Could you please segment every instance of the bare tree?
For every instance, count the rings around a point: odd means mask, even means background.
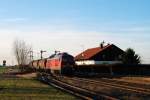
[[[28,64],[29,60],[29,54],[32,49],[32,47],[26,44],[25,41],[16,39],[14,42],[13,47],[14,54],[16,58],[16,60],[19,66]]]

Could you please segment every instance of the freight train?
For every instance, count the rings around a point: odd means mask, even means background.
[[[69,54],[64,52],[65,53],[56,53],[52,55],[48,58],[36,60],[31,61],[29,64],[30,67],[32,67],[32,69],[37,70],[41,72],[44,72],[52,74],[70,75],[81,74],[85,74],[85,75],[93,73],[112,73],[111,67],[113,67],[110,65],[118,64],[121,62],[113,61],[94,61],[90,60],[84,61],[75,61],[73,56]]]
[[[32,67],[32,69],[38,70],[43,72],[43,71],[48,73],[55,74],[61,74],[65,75],[72,74],[73,72],[73,67],[75,64],[74,58],[73,56],[69,54],[64,52],[65,53],[56,53],[52,55],[48,58],[37,60],[31,61],[29,64],[30,67]]]

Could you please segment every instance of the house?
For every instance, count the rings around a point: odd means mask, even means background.
[[[92,64],[90,65],[97,64],[109,64],[122,63],[121,58],[122,60],[122,57],[123,53],[125,52],[118,47],[113,44],[109,44],[104,46],[103,42],[99,47],[91,48],[88,49],[82,52],[75,57],[76,63],[78,65],[86,64],[88,65]]]

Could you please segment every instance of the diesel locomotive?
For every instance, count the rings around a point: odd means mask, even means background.
[[[73,56],[69,54],[64,52],[65,53],[59,53],[51,55],[49,58],[43,59],[35,60],[29,63],[29,66],[36,70],[43,71],[53,74],[65,74],[63,75],[67,74],[65,75],[72,74],[73,72],[73,67],[75,64],[74,58]]]

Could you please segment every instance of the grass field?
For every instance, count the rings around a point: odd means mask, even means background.
[[[50,86],[42,83],[36,80],[36,78],[21,78],[15,77],[17,78],[13,77],[14,78],[5,77],[5,78],[0,76],[0,100],[76,100],[77,98],[69,94],[65,93]],[[2,72],[7,69],[0,69],[1,70],[0,72]]]
[[[12,72],[18,72],[19,70],[19,68],[17,67],[0,67],[0,74]]]
[[[68,99],[72,100],[76,98],[74,97],[73,97],[68,94],[67,94],[55,89],[56,88],[51,87],[33,79],[27,79],[17,78],[9,79],[11,78],[8,78],[4,79],[0,79],[0,98],[4,98],[1,100],[48,100],[50,99],[55,100],[53,99],[57,100],[60,99],[60,100],[64,99]]]
[[[8,71],[9,69],[5,67],[0,67],[0,74],[1,74]]]

